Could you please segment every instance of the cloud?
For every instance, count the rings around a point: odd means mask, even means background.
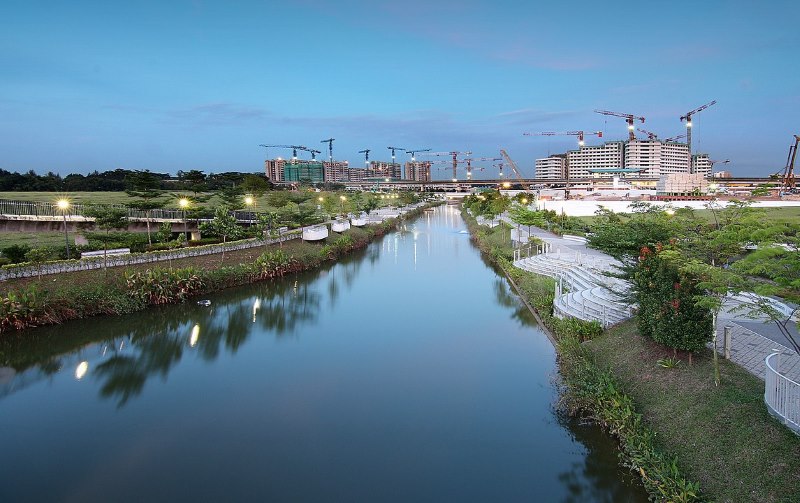
[[[526,108],[497,114],[495,117],[508,124],[513,125],[538,124],[556,121],[563,118],[575,116],[582,112],[568,110],[564,111],[548,111],[532,108]]]
[[[166,116],[171,119],[196,125],[217,126],[239,125],[243,123],[250,123],[256,121],[263,121],[269,117],[269,113],[265,110],[258,107],[245,106],[228,103],[212,103],[198,105],[188,108],[171,110],[166,112]]]

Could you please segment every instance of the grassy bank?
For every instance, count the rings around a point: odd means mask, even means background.
[[[779,502],[800,501],[800,439],[768,415],[763,401],[764,383],[735,364],[723,361],[723,383],[719,388],[713,385],[710,350],[696,359],[691,367],[684,361],[674,368],[660,367],[659,360],[672,356],[672,352],[638,335],[634,322],[627,322],[602,333],[588,328],[586,324],[554,319],[552,315],[553,280],[514,268],[507,258],[511,253],[506,230],[478,226],[472,218],[465,215],[473,239],[507,274],[524,300],[536,310],[541,321],[550,330],[558,344],[560,369],[565,387],[561,405],[571,413],[588,417],[602,425],[619,440],[622,463],[638,473],[652,498],[658,501],[750,501]]]
[[[359,228],[352,228],[340,234],[332,233],[322,244],[297,241],[226,253],[225,261],[220,254],[183,259],[157,265],[147,264],[129,268],[115,268],[60,274],[55,277],[29,278],[3,282],[0,294],[0,333],[7,335],[35,326],[61,323],[65,321],[99,315],[126,314],[144,309],[150,305],[177,303],[198,295],[318,267],[323,263],[365,247],[374,239],[395,228],[396,222],[393,218],[380,224]],[[422,212],[422,208],[409,213],[405,218],[410,218]]]

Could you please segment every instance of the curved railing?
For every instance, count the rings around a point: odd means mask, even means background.
[[[777,418],[796,433],[800,435],[800,384],[785,376],[780,373],[780,352],[775,352],[767,357],[765,361],[765,392],[764,399],[770,413]]]

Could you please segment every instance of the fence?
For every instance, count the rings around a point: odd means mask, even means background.
[[[291,240],[300,237],[300,232],[292,232],[276,238],[266,240],[250,239],[223,245],[221,244],[193,247],[121,256],[108,256],[108,267],[129,266],[137,264],[158,262],[218,253],[245,249]],[[9,279],[31,277],[39,275],[55,274],[85,270],[99,269],[104,266],[104,256],[75,260],[67,260],[43,264],[40,268],[34,265],[15,265],[3,266],[0,270],[0,281]]]
[[[775,352],[767,357],[765,361],[765,392],[764,399],[770,413],[777,418],[796,433],[800,435],[800,384],[785,376],[780,373],[780,352]]]

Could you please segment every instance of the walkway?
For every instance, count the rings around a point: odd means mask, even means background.
[[[732,326],[731,360],[763,380],[765,375],[765,358],[778,349],[781,353],[780,372],[796,382],[800,382],[800,356],[791,350],[788,343],[773,322],[749,318],[740,313],[723,310],[718,320],[717,351],[723,355],[723,332],[726,325]],[[612,270],[612,264],[616,262],[613,258],[597,250],[589,248],[583,243],[560,237],[540,228],[531,228],[531,235],[550,245],[550,256],[571,259],[573,269],[578,262],[589,265],[593,268],[605,267],[606,272]],[[800,336],[794,323],[790,323],[790,332],[800,341]],[[501,218],[512,226],[517,227],[505,214]],[[527,237],[526,227],[519,229],[524,241]]]

